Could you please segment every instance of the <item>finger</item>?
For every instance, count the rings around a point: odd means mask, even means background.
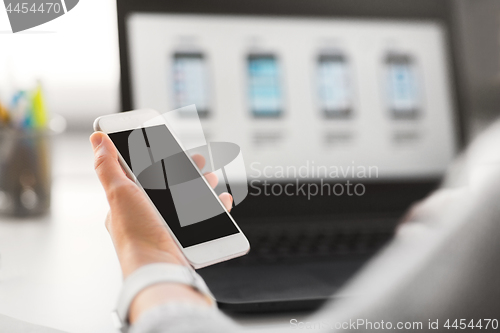
[[[218,178],[216,174],[214,173],[205,173],[204,176],[210,185],[213,189],[217,186],[218,182]]]
[[[99,179],[104,188],[107,193],[114,186],[122,184],[130,181],[123,171],[118,161],[118,154],[114,145],[110,139],[105,133],[99,132],[95,132],[89,137],[94,150],[94,166]]]
[[[458,196],[461,193],[455,189],[439,189],[434,192],[426,198],[413,204],[403,218],[401,223],[420,220],[429,220],[439,212],[445,207],[454,201]]]
[[[230,211],[231,211],[233,200],[233,198],[229,193],[225,192],[220,195],[219,198],[224,205],[227,210]]]
[[[192,159],[195,163],[199,169],[200,170],[202,170],[204,168],[205,164],[205,159],[202,155],[196,154],[191,157]]]

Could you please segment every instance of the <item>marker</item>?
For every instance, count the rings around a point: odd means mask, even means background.
[[[26,120],[28,108],[30,102],[28,99],[25,91],[18,91],[14,96],[12,100],[10,109],[11,111],[11,116],[13,125],[20,128],[24,127],[26,124]]]
[[[33,96],[31,105],[32,111],[33,121],[31,125],[36,128],[42,128],[46,127],[47,123],[47,113],[44,101],[43,95],[42,88],[40,83],[38,83]]]
[[[3,125],[8,125],[10,122],[10,116],[8,111],[0,102],[0,123]]]

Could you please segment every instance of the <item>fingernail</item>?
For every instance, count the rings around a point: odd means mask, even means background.
[[[101,144],[103,137],[102,139],[103,134],[101,133],[95,133],[97,134],[93,134],[90,139],[93,149],[95,149]]]

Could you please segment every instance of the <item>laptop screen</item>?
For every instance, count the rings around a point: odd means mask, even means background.
[[[457,143],[453,105],[449,77],[446,33],[443,26],[433,21],[416,21],[308,18],[135,13],[126,17],[129,63],[133,108],[152,108],[162,112],[195,103],[208,141],[227,141],[237,143],[242,149],[249,180],[285,181],[298,178],[312,181],[344,179],[355,179],[359,181],[415,180],[441,177],[456,152]]]

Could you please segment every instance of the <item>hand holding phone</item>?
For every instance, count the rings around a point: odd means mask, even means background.
[[[185,265],[189,264],[170,234],[164,226],[164,222],[159,217],[154,208],[139,187],[126,176],[118,162],[118,154],[114,145],[107,135],[97,132],[92,135],[91,140],[95,150],[96,158],[95,168],[107,195],[110,206],[110,211],[106,218],[105,225],[110,234],[117,252],[125,277],[143,265],[156,262],[164,262]],[[227,193],[222,193],[220,199],[229,211],[232,204],[232,197]],[[202,156],[192,156],[198,167],[202,168],[205,162]],[[212,173],[205,176],[214,187],[216,179]]]
[[[149,264],[158,263],[166,263],[180,265],[190,265],[187,261],[172,237],[163,225],[164,223],[138,186],[127,177],[121,168],[118,161],[118,154],[112,142],[106,134],[100,132],[92,133],[90,140],[94,148],[96,171],[107,194],[111,209],[106,219],[106,226],[112,238],[119,261],[125,278],[138,269]],[[146,288],[139,293],[130,305],[128,313],[128,321],[133,324],[147,310],[157,305],[172,301],[179,301],[207,306],[214,303],[206,295],[186,285],[171,283],[161,283]],[[226,192],[219,197],[227,209],[231,208],[232,197]],[[199,169],[203,167],[204,160],[198,156],[193,157]],[[214,176],[206,175],[209,182],[214,185]]]
[[[108,168],[98,165],[96,169],[105,188],[110,202],[112,220],[116,217],[127,220],[132,216],[134,221],[130,221],[130,225],[124,227],[115,233],[110,229],[111,234],[126,235],[135,239],[141,239],[140,244],[157,244],[162,249],[170,249],[175,246],[178,253],[182,253],[181,259],[176,255],[178,260],[185,262],[184,256],[195,269],[203,267],[245,254],[249,249],[248,241],[233,220],[226,209],[232,202],[227,193],[220,198],[226,203],[226,208],[209,186],[209,182],[215,185],[214,179],[210,176],[207,183],[198,170],[204,162],[201,156],[192,159],[184,153],[180,144],[165,125],[146,127],[143,133],[150,133],[150,139],[155,135],[161,133],[164,145],[182,152],[183,159],[176,162],[183,164],[183,170],[189,173],[197,172],[206,187],[199,187],[197,195],[201,195],[209,204],[212,210],[216,207],[220,210],[220,214],[194,224],[183,226],[177,218],[175,208],[169,201],[169,193],[174,192],[173,185],[162,190],[152,190],[144,189],[139,182],[135,183],[129,179],[140,180],[142,176],[132,173],[127,141],[131,131],[138,128],[154,115],[154,110],[141,110],[98,118],[95,123],[95,129],[107,132],[114,143],[105,149],[112,149],[116,156],[115,164],[120,166],[121,178],[119,186],[107,184],[100,174],[109,171],[99,171]],[[169,161],[162,161],[163,172],[167,173]],[[103,142],[111,142],[106,136]],[[191,207],[192,211],[201,207]],[[112,236],[116,246],[115,236]],[[122,167],[127,175],[123,174]],[[198,165],[197,169],[194,160]]]

